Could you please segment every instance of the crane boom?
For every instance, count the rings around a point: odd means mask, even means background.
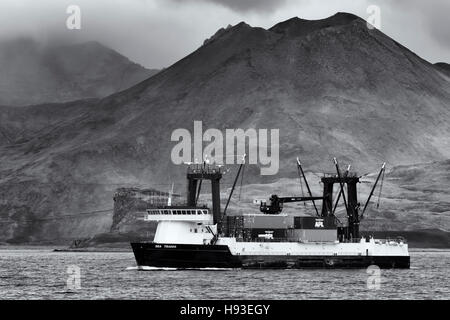
[[[225,215],[229,204],[233,193],[237,182],[241,171],[245,163],[245,159],[246,155],[244,154],[243,158],[243,162],[240,165],[234,181],[233,184],[233,185],[226,203],[226,205],[223,212],[223,215]]]
[[[312,193],[311,191],[305,175],[299,158],[297,156],[297,164],[298,168],[300,171],[302,175],[306,185],[308,192],[309,196],[312,198],[313,198]],[[317,216],[319,216],[319,213],[315,203],[314,199],[311,199],[312,202],[316,212]],[[304,200],[307,201],[309,200]]]
[[[385,170],[385,167],[386,163],[383,163],[382,167],[378,175],[374,185],[365,204],[364,208],[361,214],[361,218],[363,218],[365,212],[369,202],[371,200],[371,196],[372,197],[378,182],[381,176]]]
[[[279,197],[276,195],[272,195],[270,198],[270,205],[268,205],[264,202],[263,201],[260,205],[260,211],[265,214],[278,214],[282,212],[283,206],[284,203],[301,202],[308,201],[321,200],[325,199],[322,197]]]

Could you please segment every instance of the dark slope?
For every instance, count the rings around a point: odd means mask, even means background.
[[[438,70],[442,72],[448,76],[450,77],[450,64],[446,63],[442,63],[442,62],[440,63],[436,63],[435,65],[438,69]]]

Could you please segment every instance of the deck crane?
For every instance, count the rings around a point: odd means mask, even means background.
[[[384,175],[386,163],[383,163],[382,168],[381,168],[376,180],[367,200],[360,217],[362,220],[365,212],[377,185],[381,176],[384,178]],[[380,188],[380,192],[381,194],[381,190]]]
[[[276,195],[272,195],[269,200],[271,204],[268,204],[264,201],[260,203],[260,211],[265,214],[279,214],[282,212],[283,206],[284,203],[301,202],[309,201],[322,200],[325,198],[321,197],[279,197]]]

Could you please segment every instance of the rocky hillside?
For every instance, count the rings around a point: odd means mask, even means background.
[[[170,141],[171,133],[178,128],[193,129],[193,120],[203,120],[203,128],[255,128],[280,129],[280,171],[277,176],[260,177],[258,168],[250,165],[246,171],[246,183],[263,183],[296,177],[295,157],[300,155],[310,172],[333,171],[331,157],[336,156],[344,163],[352,163],[356,172],[375,172],[384,160],[393,166],[432,162],[445,162],[450,156],[450,79],[432,65],[378,30],[369,30],[364,20],[353,15],[341,13],[324,20],[310,21],[294,18],[279,24],[268,30],[241,23],[219,33],[194,52],[165,70],[129,89],[101,99],[93,99],[61,104],[44,104],[32,107],[0,107],[1,144],[0,163],[1,216],[0,241],[61,241],[109,230],[112,223],[112,200],[116,187],[144,187],[167,191],[172,182],[176,183],[176,192],[182,194],[185,189],[185,167],[173,165],[170,159],[171,149],[176,144]],[[398,227],[408,228],[409,220],[398,219]],[[442,228],[448,228],[448,220],[436,217]],[[450,189],[448,179],[439,181],[443,190]],[[425,201],[414,204],[429,209],[434,205]],[[232,183],[232,174],[223,178],[226,185]],[[404,214],[400,209],[391,213],[395,216]],[[429,219],[427,215],[417,215],[417,219]]]
[[[30,39],[20,39],[0,42],[0,105],[27,105],[52,102],[63,102],[80,99],[104,97],[113,93],[130,87],[146,79],[155,74],[158,70],[149,70],[129,60],[115,51],[95,42],[91,42],[74,45],[57,46],[51,45],[43,45]]]

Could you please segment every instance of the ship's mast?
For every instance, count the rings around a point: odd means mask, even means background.
[[[191,207],[197,206],[198,194],[198,187],[200,183],[204,180],[211,180],[212,205],[213,219],[213,223],[216,224],[221,221],[220,198],[220,181],[222,177],[222,173],[219,167],[210,165],[205,163],[198,165],[198,164],[189,166],[187,174],[188,185],[187,196],[187,205]]]
[[[358,176],[350,173],[350,165],[347,169],[343,176],[340,170],[338,161],[335,157],[333,160],[336,168],[336,175],[324,177],[321,180],[324,185],[324,205],[322,211],[323,216],[328,211],[329,206],[333,203],[333,185],[338,182],[340,189],[339,195],[338,197],[333,210],[330,214],[334,214],[341,195],[343,199],[347,215],[348,223],[347,229],[344,231],[344,235],[347,240],[355,239],[359,239],[360,237],[359,225],[361,220],[364,216],[365,211],[379,181],[380,177],[384,174],[385,168],[385,163],[383,164],[361,214],[359,214],[360,206],[357,197],[357,184],[360,181]],[[345,185],[347,190],[347,197],[345,191]]]
[[[336,158],[333,159],[336,169],[336,174],[331,176],[326,176],[321,179],[324,186],[323,192],[324,202],[321,215],[326,216],[334,215],[335,208],[333,210],[333,189],[334,184],[339,184],[339,195],[336,203],[334,206],[336,207],[341,195],[342,196],[347,214],[348,226],[343,229],[343,236],[348,240],[360,238],[359,227],[359,205],[357,197],[357,184],[359,181],[359,177],[349,172],[349,166],[344,175],[342,175]],[[345,192],[345,185],[347,190],[347,196]]]
[[[332,215],[334,215],[338,204],[341,196],[343,194],[343,190],[341,189],[336,200],[332,213]],[[344,175],[344,178],[347,177],[350,171],[351,165],[348,165],[347,169]]]

